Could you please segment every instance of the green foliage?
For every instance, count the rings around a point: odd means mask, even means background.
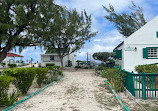
[[[0,3],[1,7],[0,8],[1,11],[0,16],[0,50],[0,63],[6,57],[7,53],[8,52],[16,46],[20,46],[19,49],[20,52],[24,47],[29,46],[30,46],[30,42],[31,43],[35,44],[39,39],[41,36],[45,35],[46,30],[48,25],[49,25],[48,21],[52,21],[51,20],[54,14],[53,8],[54,10],[54,5],[53,0],[1,0]],[[28,32],[26,36],[24,37],[20,34],[25,32]]]
[[[8,64],[9,67],[12,68],[16,67],[18,65],[16,64]]]
[[[62,71],[58,69],[60,69],[60,66],[52,66],[50,70],[49,68],[49,71],[45,78],[43,83],[48,84],[52,82],[57,80],[58,77],[62,75]]]
[[[130,35],[139,29],[147,23],[144,17],[144,15],[143,11],[141,7],[135,5],[133,1],[132,4],[132,5],[133,6],[129,7],[130,11],[130,13],[125,13],[125,12],[120,14],[116,13],[114,7],[111,5],[109,5],[109,8],[103,6],[107,13],[108,11],[109,15],[106,15],[105,18],[111,22],[115,24],[114,25],[121,34],[126,37],[130,36]]]
[[[151,65],[140,65],[135,67],[135,70],[139,73],[143,73],[141,72],[148,73],[158,73],[158,66],[154,64],[149,64]]]
[[[79,63],[83,61],[80,60],[78,60],[76,61],[78,66],[81,64]]]
[[[71,67],[72,65],[72,61],[68,60],[68,67]]]
[[[18,88],[22,93],[22,94],[26,94],[29,89],[31,86],[35,76],[36,71],[35,73],[35,68],[15,68],[11,69],[6,69],[2,71],[2,74],[14,77],[16,78],[16,82],[14,82],[18,84],[16,85]]]
[[[60,75],[62,75],[62,71],[60,71],[56,72]]]
[[[102,77],[108,78],[107,79],[112,87],[116,92],[120,92],[124,91],[125,88],[124,87],[125,78],[126,74],[117,69],[105,69],[107,70],[103,70],[101,73]]]
[[[21,94],[20,91],[17,91],[13,90],[13,92],[9,95],[6,93],[1,96],[3,97],[0,97],[0,106],[4,106],[2,107],[6,106],[7,106],[7,107],[12,105],[13,103],[14,105],[14,101],[15,103],[18,99],[18,98],[20,95]]]
[[[10,76],[0,76],[0,97],[2,97],[2,95],[7,94],[9,88],[9,84],[14,81],[14,78]]]
[[[2,66],[5,67],[6,63],[1,63]]]
[[[102,63],[98,65],[95,69],[96,70],[102,70],[107,69],[106,64]]]
[[[63,69],[63,57],[76,51],[80,49],[85,43],[85,41],[89,40],[96,35],[96,32],[93,33],[91,30],[91,24],[92,24],[91,20],[91,16],[88,16],[86,12],[86,11],[79,13],[78,13],[76,9],[68,10],[64,7],[60,7],[58,6],[55,8],[55,12],[54,19],[51,24],[50,27],[50,29],[49,36],[45,36],[43,39],[44,45],[46,49],[51,48],[53,48],[60,58],[62,67]],[[68,53],[67,50],[71,48],[71,49]]]
[[[99,60],[103,62],[106,62],[110,60],[115,57],[115,53],[111,52],[97,52],[93,54],[93,57],[95,60]]]
[[[41,85],[43,82],[46,76],[46,74],[47,74],[49,69],[47,68],[36,68],[36,72],[37,82],[38,86],[41,87]]]
[[[53,66],[52,68],[56,70],[59,70],[60,68],[60,66]]]
[[[46,63],[46,67],[54,66],[56,64],[52,63]]]
[[[75,68],[83,68],[80,66],[75,66]]]
[[[16,79],[10,76],[0,76],[0,107],[8,106],[12,105],[16,100],[17,102],[18,96],[19,98],[20,92],[19,91],[15,91],[15,89],[9,96],[8,93],[10,83],[14,81]]]

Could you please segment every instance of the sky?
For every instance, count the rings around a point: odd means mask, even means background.
[[[118,13],[127,12],[128,10],[128,8],[131,4],[131,0],[54,0],[56,4],[60,5],[65,6],[69,9],[76,8],[79,13],[85,9],[87,11],[88,15],[91,15],[92,17],[92,26],[91,30],[94,32],[98,32],[96,36],[92,38],[91,38],[90,42],[87,41],[83,48],[76,53],[77,57],[77,60],[86,60],[86,55],[88,51],[89,55],[89,56],[96,52],[112,52],[113,49],[122,41],[123,41],[124,37],[120,34],[119,33],[113,25],[113,24],[108,21],[103,17],[108,14],[107,13],[103,7],[103,6],[107,6],[106,7],[110,4],[114,6],[116,12]],[[143,8],[145,17],[147,21],[149,21],[158,15],[158,0],[133,0],[135,4],[140,6]],[[34,60],[35,61],[40,61],[40,54],[43,54],[44,52],[45,51],[37,47],[28,47],[22,51],[21,54],[25,57],[23,58],[26,62],[27,58],[29,61],[32,57]]]

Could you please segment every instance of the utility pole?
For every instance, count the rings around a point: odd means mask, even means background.
[[[87,53],[87,67],[88,65],[88,51]]]

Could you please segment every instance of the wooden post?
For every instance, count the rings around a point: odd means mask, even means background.
[[[144,101],[146,98],[146,77],[144,71],[142,74],[142,97]]]

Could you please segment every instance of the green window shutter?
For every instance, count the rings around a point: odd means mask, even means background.
[[[143,48],[143,58],[148,58],[148,49],[147,48]]]
[[[122,59],[122,50],[115,50],[114,52],[116,53],[116,57],[114,58],[118,59]]]
[[[158,39],[158,32],[156,32],[156,35]]]

